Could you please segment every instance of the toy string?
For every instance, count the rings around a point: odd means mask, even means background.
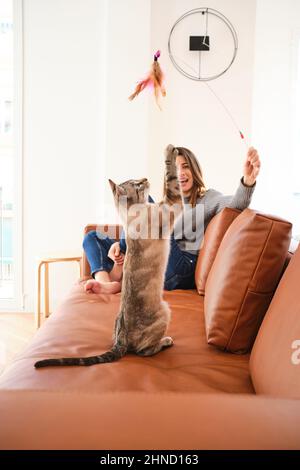
[[[237,130],[238,131],[241,138],[245,145],[247,150],[248,150],[249,146],[247,140],[246,140],[244,135],[241,131],[237,123],[232,114],[226,105],[207,82],[202,80],[211,92],[219,102],[231,120],[234,126]],[[172,56],[179,60],[196,73],[197,73],[197,71],[183,60],[180,57]]]
[[[246,139],[245,138],[244,134],[241,131],[234,118],[232,114],[224,103],[215,92],[211,87],[205,80],[204,82],[207,87],[208,87],[211,92],[219,102],[222,106],[230,118],[235,127],[238,131],[240,135],[240,136],[248,150],[249,146]]]

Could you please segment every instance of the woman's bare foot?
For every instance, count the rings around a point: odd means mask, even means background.
[[[88,280],[85,285],[84,287],[86,292],[88,293],[103,294],[113,294],[117,293],[121,291],[121,282],[116,281],[106,282],[101,282],[94,280]]]
[[[92,280],[88,280],[85,285],[84,288],[87,294],[88,293],[94,293],[99,294],[101,290],[101,286],[100,282],[96,281],[94,279]]]

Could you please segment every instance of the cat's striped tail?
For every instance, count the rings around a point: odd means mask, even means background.
[[[88,357],[78,358],[69,358],[51,359],[47,359],[36,362],[34,365],[35,368],[39,368],[55,366],[89,366],[102,363],[107,363],[115,361],[119,359],[124,356],[127,352],[127,347],[122,345],[117,344],[112,347],[112,349],[100,355]]]

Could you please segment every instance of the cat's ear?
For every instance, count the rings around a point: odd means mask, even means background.
[[[117,185],[111,180],[110,179],[108,180],[113,193],[114,194],[115,194],[116,188]]]
[[[125,196],[126,194],[126,190],[120,186],[116,185],[116,191],[119,196]]]
[[[116,194],[120,196],[124,196],[126,195],[126,191],[120,186],[119,186],[111,180],[110,179],[108,180],[111,187],[112,191],[114,195]]]

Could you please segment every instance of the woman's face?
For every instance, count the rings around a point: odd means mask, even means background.
[[[176,158],[176,163],[178,180],[184,196],[189,196],[192,188],[193,186],[193,178],[192,173],[188,164],[185,157],[178,155]]]

